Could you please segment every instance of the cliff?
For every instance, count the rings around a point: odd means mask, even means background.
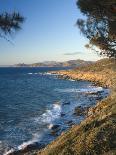
[[[77,68],[74,70],[55,72],[52,73],[58,74],[60,78],[69,78],[77,80],[88,80],[109,88],[111,89],[111,94],[105,99],[100,102],[98,102],[96,106],[92,108],[89,109],[88,114],[85,120],[80,123],[79,125],[75,125],[71,127],[68,131],[63,133],[55,140],[50,144],[43,149],[38,152],[38,155],[95,155],[93,154],[100,155],[112,155],[116,154],[116,148],[115,150],[116,142],[115,144],[116,136],[116,64],[114,60],[113,59],[111,60],[106,59],[98,61],[94,64],[81,67]]]

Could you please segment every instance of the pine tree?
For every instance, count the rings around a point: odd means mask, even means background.
[[[98,50],[98,51],[100,55],[104,55],[110,58],[115,58],[116,60],[116,0],[78,0],[77,3],[77,5],[82,13],[86,16],[86,19],[79,19],[77,20],[77,24],[79,28],[83,35],[87,37],[89,40],[89,45],[87,45],[85,46],[95,50],[96,49],[95,46],[96,46],[101,50]]]
[[[21,25],[24,21],[24,17],[23,17],[17,12],[9,13],[5,12],[1,14],[0,15],[0,37],[4,38],[4,39],[8,40],[9,39],[5,36],[10,35],[16,31],[21,29]]]

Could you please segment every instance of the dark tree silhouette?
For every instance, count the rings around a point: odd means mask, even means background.
[[[104,55],[110,58],[115,58],[116,60],[116,0],[78,0],[77,3],[77,5],[82,13],[86,16],[86,19],[79,19],[77,20],[77,24],[81,32],[89,39],[89,44],[85,47],[91,48],[95,50],[96,49],[95,46],[97,46],[100,50],[101,51],[97,51],[100,55]]]
[[[5,12],[1,14],[0,15],[0,37],[1,37],[9,41],[6,36],[6,35],[10,35],[16,31],[21,29],[21,25],[24,21],[24,17],[23,17],[17,12],[9,13]]]

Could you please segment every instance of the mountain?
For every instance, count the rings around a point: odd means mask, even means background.
[[[47,61],[41,62],[30,64],[20,63],[13,66],[17,67],[77,67],[81,65],[85,65],[93,63],[92,61],[86,61],[79,59],[75,60],[71,60],[62,62],[52,61]]]

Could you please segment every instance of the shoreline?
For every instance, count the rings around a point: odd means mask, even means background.
[[[83,71],[76,72],[73,70],[64,70],[60,71],[52,71],[48,73],[50,73],[57,76],[58,78],[67,80],[82,81],[80,80],[85,81],[93,82],[93,85],[96,86],[101,86],[105,88],[111,88],[112,86],[112,82],[111,80],[107,80],[106,74],[107,72],[103,75],[100,74],[102,73],[95,73],[97,74],[90,72],[81,72]]]
[[[104,99],[99,102],[97,102],[95,106],[90,108],[89,107],[88,116],[78,125],[76,125],[61,135],[55,140],[43,149],[38,152],[38,155],[51,155],[49,154],[57,155],[61,154],[64,155],[67,153],[71,155],[72,154],[79,154],[77,155],[89,153],[90,154],[105,154],[106,152],[113,155],[116,153],[115,148],[115,138],[116,130],[115,121],[116,110],[115,112],[116,106],[116,77],[115,62],[111,64],[110,60],[107,59],[96,62],[94,66],[91,65],[84,68],[84,67],[77,68],[76,70],[61,71],[51,72],[51,74],[54,74],[60,78],[66,79],[77,80],[85,80],[90,81],[94,83],[98,86],[102,86],[110,89],[110,93],[107,98]],[[105,138],[99,139],[99,136]],[[105,64],[107,67],[106,69],[104,66]],[[108,60],[109,62],[106,61]],[[96,67],[95,69],[93,68]]]
[[[82,145],[77,142],[79,141],[82,143],[83,137],[84,132],[87,132],[87,134],[91,134],[89,133],[95,134],[94,131],[96,128],[100,129],[99,128],[99,126],[105,123],[107,124],[110,123],[112,133],[110,133],[108,126],[104,127],[109,130],[109,133],[111,137],[115,132],[113,126],[113,122],[109,122],[111,116],[111,119],[115,114],[115,112],[108,108],[114,106],[115,101],[116,97],[115,90],[115,72],[111,78],[112,73],[108,70],[106,70],[99,78],[99,76],[101,72],[94,74],[96,73],[91,72],[87,72],[79,71],[77,74],[77,71],[71,70],[67,70],[69,71],[62,70],[64,71],[60,71],[50,72],[50,74],[53,74],[57,76],[58,78],[79,81],[77,80],[89,81],[93,83],[93,86],[95,83],[95,86],[101,86],[105,88],[109,88],[110,90],[110,94],[105,98],[95,104],[94,106],[90,107],[87,113],[87,117],[86,117],[78,124],[73,125],[72,127],[64,132],[49,144],[46,146],[37,151],[38,150],[28,150],[24,153],[22,154],[28,155],[26,154],[31,155],[34,153],[40,155],[51,155],[49,154],[53,153],[53,155],[58,155],[59,153],[55,153],[57,149],[58,152],[63,150],[62,146],[63,147],[65,148],[68,145],[68,147],[72,147],[72,144],[68,144],[67,143],[66,141],[70,141],[71,136],[73,136],[73,139],[75,139],[75,132],[79,133],[78,134],[78,139],[76,139],[78,148],[80,149],[79,150],[80,154],[82,149],[86,151],[86,148],[84,149],[82,144]],[[102,142],[100,142],[100,145],[96,143],[98,145],[97,150],[99,152],[98,148],[100,148]],[[94,139],[90,138],[90,141]],[[89,150],[89,146],[87,144],[87,146]],[[114,102],[112,103],[109,105],[110,102]],[[61,146],[62,149],[60,149],[60,144]],[[105,136],[109,138],[106,134]],[[63,143],[62,145],[62,141],[64,141]],[[11,154],[9,155],[13,155],[15,154]],[[66,144],[66,146],[65,147],[65,142]],[[108,152],[110,149],[109,147]],[[66,154],[61,153],[64,155]],[[95,131],[96,132],[98,132],[99,131]],[[82,137],[82,139],[79,138]],[[86,139],[86,137],[83,138]],[[101,151],[103,149],[102,147]],[[70,154],[69,150],[67,153],[69,152]],[[102,78],[102,83],[101,81]],[[103,146],[105,145],[104,143]],[[76,153],[79,154],[78,152]],[[107,123],[106,121],[107,119]]]
[[[34,141],[33,143],[29,143],[28,145],[23,146],[23,144],[19,146],[22,149],[13,149],[9,150],[6,154],[3,155],[10,155],[27,154],[27,153],[31,155],[30,151],[31,152],[33,153],[37,152],[38,148],[40,150],[45,148],[48,144],[47,145],[40,143],[42,142]],[[72,110],[74,110],[73,112],[75,113],[73,113],[78,119],[78,116],[80,116],[84,118],[81,120],[79,124],[72,124],[70,127],[70,128],[67,129],[63,132],[67,132],[72,126],[77,125],[78,125],[82,122],[81,121],[85,121],[83,120],[87,117],[88,113],[88,110],[92,107],[96,105],[96,102],[95,104],[89,105],[85,107],[81,106],[78,106],[78,105]],[[101,95],[100,96],[97,94],[104,92],[105,92],[104,87],[102,90],[102,87],[96,86],[94,87],[88,91],[86,92],[80,92],[82,93],[86,93],[87,95],[92,94],[97,95],[98,99]],[[86,80],[81,80],[84,81],[88,81]],[[70,123],[70,120],[66,120],[69,121]],[[107,96],[109,93],[107,94],[106,92]],[[55,138],[56,139],[58,136]],[[70,80],[69,78],[68,80]],[[100,98],[99,100],[101,100]],[[66,104],[68,104],[67,102]]]

